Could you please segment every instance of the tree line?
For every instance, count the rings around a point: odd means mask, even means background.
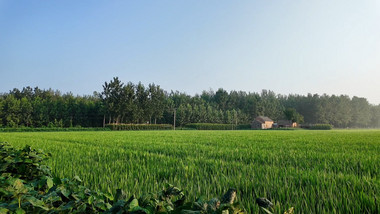
[[[256,117],[261,115],[269,117],[274,120],[287,119],[307,124],[326,123],[342,128],[350,127],[361,128],[380,127],[380,105],[371,105],[366,98],[354,97],[343,95],[310,94],[306,95],[281,95],[269,90],[263,90],[259,93],[255,92],[233,91],[228,92],[221,88],[216,91],[209,90],[193,96],[177,91],[168,92],[153,83],[146,86],[140,82],[136,84],[130,82],[124,83],[116,77],[103,85],[103,91],[86,96],[75,96],[71,93],[63,93],[51,89],[45,90],[37,88],[25,87],[20,90],[15,88],[7,93],[0,94],[0,127],[73,127],[77,126],[86,127],[101,127],[109,123],[128,123],[173,124],[175,118],[175,126],[182,126],[189,123],[214,123],[237,124],[249,124]]]

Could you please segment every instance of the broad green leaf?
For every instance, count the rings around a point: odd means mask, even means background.
[[[141,213],[142,210],[145,214],[150,214],[151,212],[147,209],[143,208],[139,206],[135,207],[130,211],[133,212]],[[141,212],[138,212],[139,211]]]
[[[45,205],[43,201],[39,200],[34,197],[27,197],[26,200],[34,206],[37,207],[41,208],[45,210],[49,210],[49,208],[45,207]]]
[[[17,214],[25,214],[26,212],[21,208],[17,208],[15,212]]]
[[[62,210],[72,210],[73,209],[75,205],[73,201],[68,202],[70,203],[65,204],[62,208]]]
[[[174,210],[172,206],[169,205],[165,207],[168,212],[170,212]]]
[[[70,198],[69,197],[71,193],[71,191],[63,187],[61,190],[61,192],[66,198]]]
[[[94,203],[96,207],[100,209],[105,211],[106,209],[107,211],[107,207],[105,203],[104,202],[100,202],[96,201],[96,203]]]
[[[8,209],[0,207],[0,214],[6,214],[10,211]]]
[[[54,182],[52,178],[51,177],[47,177],[47,183],[48,189],[52,188],[54,184]]]
[[[124,200],[120,200],[113,204],[113,207],[109,209],[110,212],[113,213],[118,213],[123,210],[124,207],[126,203]]]
[[[222,214],[229,214],[229,211],[228,210],[224,210],[223,209]]]
[[[104,193],[104,195],[108,200],[113,201],[114,199],[113,195],[110,193]]]
[[[93,195],[92,197],[91,195],[88,199],[88,203],[91,205],[93,203],[94,199]]]
[[[133,209],[134,208],[139,206],[138,201],[137,199],[134,199],[130,202],[129,207],[130,209],[128,210],[132,211]]]
[[[17,190],[23,189],[24,185],[22,181],[23,180],[17,179],[15,179],[13,183],[13,187]]]
[[[74,176],[74,180],[78,181],[78,182],[82,183],[82,180],[78,177],[80,176]]]
[[[23,194],[28,192],[28,190],[24,185],[22,181],[23,180],[17,179],[16,179],[13,184],[13,188],[16,190],[16,194]]]
[[[87,207],[85,203],[81,204],[79,207],[78,205],[77,211],[80,213],[85,213]]]
[[[107,210],[111,209],[112,207],[113,206],[109,203],[105,203]]]

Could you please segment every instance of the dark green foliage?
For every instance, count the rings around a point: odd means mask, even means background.
[[[184,129],[209,130],[249,130],[251,129],[251,125],[249,124],[241,124],[236,126],[235,124],[228,124],[210,123],[189,123],[184,126]]]
[[[193,123],[185,125],[185,128],[191,129],[202,130],[235,130],[236,128],[236,126],[232,124],[221,124],[203,123]]]
[[[241,125],[237,125],[237,130],[250,130],[251,128],[251,124],[239,124]]]
[[[169,124],[108,124],[107,123],[106,128],[109,128],[111,130],[172,130],[173,128],[173,126]]]
[[[99,128],[93,127],[95,128],[79,127],[70,127],[66,128],[52,127],[30,128],[32,127],[20,127],[18,128],[0,128],[0,132],[52,132],[71,131],[110,131],[110,128],[107,127],[103,128],[97,127]]]
[[[93,191],[82,185],[81,179],[76,176],[72,179],[68,179],[52,178],[49,167],[41,163],[51,155],[33,149],[28,146],[20,150],[15,149],[6,143],[0,143],[0,212],[5,214],[8,213],[116,213],[139,213],[143,214],[166,213],[245,213],[235,201],[236,197],[236,190],[234,189],[231,197],[231,189],[223,196],[221,201],[217,198],[207,201],[202,198],[198,199],[194,202],[186,202],[186,197],[182,190],[169,184],[161,191],[155,194],[148,194],[138,197],[132,196],[128,198],[122,190],[118,189],[114,196],[111,192],[105,193]]]
[[[111,119],[112,117],[115,122],[119,122],[121,118],[121,114],[123,103],[123,99],[125,94],[124,85],[118,78],[119,77],[114,77],[110,82],[110,83],[105,82],[103,86],[103,91],[101,95],[103,103],[103,105],[107,108],[105,109],[107,116],[108,114]]]
[[[31,148],[27,146],[20,150],[15,149],[6,143],[0,143],[0,162],[1,166],[0,169],[0,173],[1,173],[14,178],[22,179],[27,182],[32,181],[35,179],[39,179],[44,176],[51,176],[49,168],[45,165],[41,165],[42,162],[50,157],[51,155],[42,152]]]
[[[33,89],[28,86],[21,91],[17,89],[5,94],[0,94],[0,123],[5,127],[10,127],[14,128],[23,127],[50,127],[50,128],[79,126],[86,127],[98,127],[102,126],[102,121],[103,117],[102,110],[102,101],[96,96],[77,96],[75,97],[70,93],[62,95],[59,91],[47,90],[41,90],[37,87]]]
[[[104,83],[102,92],[96,92],[91,96],[74,96],[70,93],[62,95],[60,91],[44,90],[37,88],[26,87],[21,90],[14,89],[8,93],[0,94],[0,126],[7,127],[74,127],[78,125],[85,127],[102,127],[106,124],[113,123],[124,123],[175,124],[181,127],[190,123],[210,123],[239,125],[251,123],[254,118],[261,115],[266,116],[276,121],[286,118],[301,124],[303,120],[307,124],[331,124],[335,127],[341,128],[354,127],[368,128],[380,127],[380,106],[371,105],[365,98],[330,95],[307,94],[307,96],[301,95],[281,95],[269,90],[263,90],[259,93],[255,93],[240,91],[227,91],[221,88],[216,91],[203,91],[201,95],[191,96],[185,93],[176,91],[166,92],[156,84],[150,84],[146,87],[140,82],[136,84],[129,82],[125,84],[116,77],[110,81]],[[176,121],[174,121],[174,114],[176,110]]]
[[[266,208],[273,207],[273,203],[267,199],[265,198],[258,198],[257,197],[256,202],[260,207],[262,207]]]
[[[371,105],[365,98],[351,97],[344,95],[337,96],[335,95],[330,96],[325,94],[321,95],[315,94],[308,94],[307,96],[295,95],[284,96],[278,97],[286,108],[294,108],[299,113],[304,116],[304,122],[308,124],[331,124],[335,127],[345,128],[348,127],[380,127],[375,121],[371,120],[371,118],[379,118],[380,114],[376,110],[379,106]]]
[[[0,208],[5,213],[91,213],[96,213],[105,211],[111,207],[110,203],[113,199],[112,194],[107,194],[92,191],[81,185],[81,181],[78,176],[70,179],[53,178],[48,166],[42,164],[43,161],[50,157],[50,155],[33,149],[27,146],[24,149],[18,150],[5,143],[0,143],[1,158],[0,179]]]
[[[143,123],[149,121],[151,124],[153,118],[155,123],[163,117],[165,98],[165,92],[160,87],[150,83],[147,88],[140,82],[136,85],[130,82],[125,85],[116,77],[108,83],[106,81],[103,86],[103,92],[99,95],[105,107],[103,111],[108,123]]]
[[[251,125],[249,124],[240,124],[236,126],[235,124],[222,124],[204,123],[189,123],[191,124],[186,124],[184,127],[184,129],[201,130],[249,130],[251,129]]]
[[[304,122],[304,117],[295,110],[297,109],[291,108],[287,108],[284,112],[284,114],[286,118],[287,119],[292,121],[293,122],[299,123],[299,124]]]
[[[312,125],[306,126],[305,128],[313,130],[330,130],[334,127],[330,124],[314,124]]]
[[[371,107],[368,102],[365,98],[361,98],[354,96],[352,99],[351,103],[352,113],[351,127],[368,127],[370,123],[371,119]]]

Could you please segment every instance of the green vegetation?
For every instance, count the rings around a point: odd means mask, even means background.
[[[287,119],[297,123],[314,124],[330,124],[338,128],[373,128],[380,127],[380,105],[372,105],[364,98],[343,96],[310,94],[306,96],[300,95],[285,95],[277,94],[272,91],[263,90],[259,93],[254,92],[234,91],[228,92],[221,88],[216,91],[204,91],[198,95],[192,96],[176,91],[167,92],[158,85],[150,84],[146,87],[140,81],[137,85],[130,82],[125,84],[116,77],[110,81],[104,83],[102,92],[96,92],[91,96],[74,96],[70,93],[62,94],[58,91],[27,87],[21,90],[14,89],[8,93],[0,93],[0,127],[51,127],[102,127],[106,124],[117,123],[132,124],[174,124],[181,127],[191,123],[242,124],[249,124],[258,116],[267,116],[276,122],[282,119]]]
[[[328,124],[314,124],[306,127],[307,129],[316,130],[330,130],[334,127],[332,125]]]
[[[251,124],[240,124],[238,125],[237,126],[237,130],[251,130]]]
[[[203,130],[249,130],[251,129],[251,125],[249,124],[241,124],[237,125],[233,124],[224,124],[206,123],[189,123],[191,124],[186,124],[184,127],[184,129]]]
[[[284,112],[284,114],[287,120],[289,120],[293,122],[295,122],[299,124],[303,123],[304,121],[304,117],[295,110],[297,109],[291,108],[287,108]]]
[[[111,130],[172,130],[173,128],[173,126],[169,124],[108,124],[105,126]]]
[[[7,127],[9,128],[0,128],[0,132],[52,132],[71,131],[108,131],[111,129],[107,127],[104,128],[98,127],[91,128],[83,127],[70,127],[66,128],[54,127],[43,127],[39,128],[25,127],[11,128]]]
[[[191,129],[202,130],[234,130],[236,129],[236,125],[230,124],[221,124],[203,123],[193,123],[185,125],[185,128]]]
[[[128,199],[123,190],[117,188],[115,196],[110,192],[104,193],[97,191],[93,191],[82,185],[82,181],[77,175],[72,179],[52,177],[50,168],[42,163],[51,156],[50,155],[38,150],[33,149],[26,145],[23,149],[15,149],[7,143],[0,143],[0,214],[13,213],[19,214],[28,213],[115,213],[121,214],[136,213],[144,214],[163,213],[196,213],[204,212],[217,214],[227,212],[233,214],[245,213],[235,201],[236,197],[236,190],[231,188],[226,194],[219,198],[214,198],[208,201],[200,198],[193,202],[186,202],[186,196],[183,191],[169,184],[161,191],[155,194],[146,194],[138,198],[132,195]],[[257,198],[264,210],[266,206],[270,208],[271,202],[266,199]]]
[[[259,213],[259,206],[254,202],[257,197],[266,197],[272,202],[275,213],[282,213],[292,206],[297,213],[378,213],[380,209],[379,199],[380,185],[380,166],[380,132],[376,130],[341,130],[319,131],[296,130],[292,131],[162,131],[130,132],[60,132],[0,133],[0,141],[6,141],[19,148],[29,145],[52,153],[52,158],[47,161],[55,176],[73,178],[78,175],[83,181],[84,186],[104,192],[114,191],[118,188],[124,189],[127,195],[141,195],[161,189],[167,182],[185,190],[189,200],[194,201],[200,194],[210,198],[225,193],[230,186],[236,188],[238,200],[249,213]]]

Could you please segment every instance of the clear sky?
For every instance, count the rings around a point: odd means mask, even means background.
[[[12,89],[27,86],[56,89],[81,95],[91,95],[93,91],[101,91],[103,83],[117,76],[124,82],[156,83],[166,90],[177,90],[193,95],[204,90],[223,88],[228,91],[239,90],[259,92],[263,89],[269,89],[281,94],[305,94],[309,93],[345,94],[351,96],[365,97],[373,104],[380,104],[380,0],[332,0],[235,1],[216,0],[136,1],[78,1],[0,0],[0,92],[7,92]]]

